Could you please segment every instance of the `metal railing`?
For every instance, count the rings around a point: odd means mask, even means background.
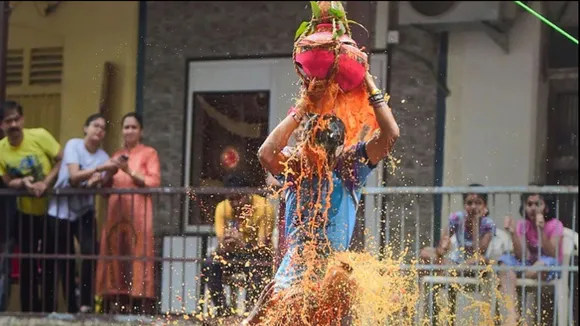
[[[207,312],[208,304],[199,305],[200,299],[206,296],[206,281],[202,274],[202,266],[211,256],[216,244],[211,217],[215,214],[215,205],[232,194],[255,193],[268,197],[276,213],[279,197],[275,194],[262,189],[184,188],[153,188],[149,189],[60,189],[49,194],[49,198],[70,198],[81,195],[97,196],[95,222],[77,223],[76,248],[64,248],[57,243],[71,244],[69,234],[51,233],[60,230],[72,232],[70,224],[64,228],[52,222],[53,217],[44,215],[39,225],[27,223],[21,214],[8,212],[6,207],[0,207],[0,265],[5,284],[10,280],[13,290],[20,286],[20,303],[7,296],[6,285],[0,291],[4,291],[4,308],[0,297],[0,309],[20,311],[25,305],[27,312],[76,311],[83,302],[103,313],[192,314]],[[491,262],[485,266],[473,266],[428,262],[411,263],[419,258],[423,248],[436,246],[442,227],[447,227],[447,216],[462,209],[462,193],[487,194],[489,215],[495,223],[499,235],[503,232],[503,217],[507,214],[519,219],[520,196],[525,193],[548,193],[555,196],[556,217],[572,232],[577,232],[577,203],[578,187],[441,187],[367,188],[363,190],[364,201],[357,222],[362,223],[367,231],[364,237],[354,240],[362,241],[366,250],[380,256],[387,250],[394,256],[405,255],[402,270],[418,270],[424,272],[417,280],[421,290],[427,290],[427,285],[441,284],[451,301],[470,285],[476,298],[481,290],[470,273],[491,269],[496,274],[509,271],[557,272],[566,283],[567,294],[562,293],[564,287],[559,283],[557,296],[552,295],[551,307],[566,304],[565,317],[557,309],[547,316],[542,315],[542,311],[547,311],[545,295],[549,287],[521,283],[517,287],[527,289],[518,295],[518,302],[527,304],[530,297],[535,296],[534,305],[524,317],[545,324],[577,320],[574,301],[578,293],[577,246],[573,250],[568,263],[557,266],[501,266]],[[432,323],[437,320],[439,312],[435,303],[436,289],[429,288],[426,302],[417,303],[416,319]],[[183,211],[185,201],[194,202],[205,214],[204,218]],[[111,271],[98,266],[112,263],[114,272],[128,278],[113,284],[107,279]],[[494,237],[494,258],[509,251],[509,246]],[[28,194],[0,188],[0,199],[14,198]],[[499,308],[486,314],[502,315],[500,298],[494,297],[490,306]],[[441,207],[442,221],[434,221],[434,207]],[[87,281],[85,273],[90,270],[91,275],[108,270],[104,275],[95,275],[95,281]],[[272,221],[273,237],[271,246],[276,246],[276,223]],[[95,234],[95,238],[84,244],[83,234]],[[135,308],[124,312],[114,308],[123,305]],[[104,240],[115,244],[115,250],[109,250]],[[235,276],[223,282],[238,284]],[[110,290],[120,284],[122,289],[116,293]],[[118,245],[121,240],[127,240],[131,245]],[[66,303],[73,296],[76,306]],[[475,321],[488,319],[476,314]],[[20,273],[15,273],[13,267],[20,267]],[[94,228],[85,233],[82,227]],[[22,274],[22,266],[30,270]],[[105,204],[115,202],[116,208]],[[458,313],[456,318],[468,318]],[[103,232],[116,235],[103,236]]]

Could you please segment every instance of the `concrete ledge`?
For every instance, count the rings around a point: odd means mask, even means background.
[[[241,322],[241,318],[237,317],[217,320],[210,320],[203,322],[199,322],[192,317],[178,316],[162,316],[164,315],[150,317],[134,315],[106,315],[102,314],[88,315],[78,315],[58,313],[50,314],[0,314],[0,325],[5,326],[97,326],[108,325],[112,326],[147,325],[159,326],[166,325],[193,326],[204,325],[204,326],[219,325],[229,325],[236,326]]]

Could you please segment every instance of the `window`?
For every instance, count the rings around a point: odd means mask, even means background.
[[[268,132],[269,108],[269,91],[246,91],[244,92],[209,92],[193,93],[194,113],[192,152],[191,178],[190,183],[193,187],[214,187],[221,188],[223,184],[223,178],[231,172],[242,176],[249,182],[248,187],[262,187],[265,183],[265,174],[257,158],[257,151],[267,136]],[[189,225],[212,224],[216,205],[226,197],[218,195],[199,195],[193,201],[189,217]]]

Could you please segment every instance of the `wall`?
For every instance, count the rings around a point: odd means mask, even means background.
[[[98,111],[103,77],[104,63],[109,60],[117,67],[111,104],[113,110],[111,131],[107,142],[107,150],[118,149],[120,137],[118,133],[120,129],[117,122],[125,112],[133,111],[135,106],[136,64],[138,33],[138,1],[120,2],[89,2],[85,1],[73,2],[63,2],[56,12],[44,18],[39,11],[44,6],[39,2],[28,2],[22,1],[17,3],[10,17],[9,38],[9,48],[21,48],[55,46],[64,46],[64,62],[62,83],[58,90],[61,94],[61,122],[60,135],[54,135],[64,144],[69,138],[82,136],[82,125],[88,115]],[[9,88],[7,93],[38,93],[53,91],[42,87],[26,88]]]
[[[401,26],[399,30],[399,43],[392,47],[390,106],[402,132],[393,152],[396,162],[394,171],[390,166],[387,172],[386,186],[394,187],[417,186],[433,186],[435,177],[435,154],[437,90],[437,82],[433,76],[437,75],[440,37],[436,34],[426,32],[414,27]],[[433,196],[423,196],[389,195],[381,198],[375,195],[375,206],[384,207],[383,216],[387,222],[386,236],[389,248],[395,253],[405,247],[410,247],[409,254],[414,254],[417,247],[429,242],[432,227],[434,223]],[[386,49],[389,11],[389,1],[377,2],[374,49]],[[366,226],[370,231],[367,238],[367,250],[374,248],[380,236],[380,227],[381,209],[374,209],[366,213]],[[431,65],[433,72],[425,63]]]
[[[533,181],[543,179],[540,162],[544,157],[546,120],[537,120],[547,109],[547,85],[542,81],[540,65],[541,22],[532,15],[522,14],[509,34],[509,53],[505,53],[487,36],[481,32],[451,32],[449,39],[448,80],[451,96],[447,99],[444,154],[444,186],[464,186],[474,182],[492,186],[521,186]],[[496,219],[510,212],[509,198],[505,197],[499,200],[495,209]],[[462,204],[458,201],[452,207],[459,208]],[[520,205],[517,198],[515,204]]]

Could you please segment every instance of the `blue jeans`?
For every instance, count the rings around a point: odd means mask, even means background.
[[[531,266],[536,262],[534,261],[528,260],[525,262],[520,261],[516,256],[509,254],[504,254],[499,258],[499,262],[508,266],[519,266],[517,265],[526,266]],[[540,256],[536,261],[540,261],[547,267],[559,266],[558,260],[553,257],[547,256]],[[548,272],[546,281],[550,281],[560,277],[560,272],[553,271]]]

